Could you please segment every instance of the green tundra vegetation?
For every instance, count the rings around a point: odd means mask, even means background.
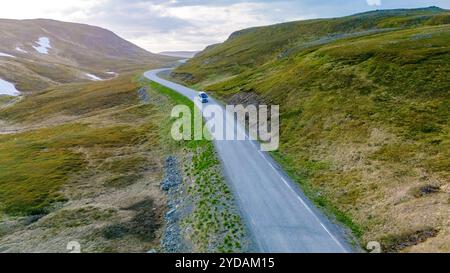
[[[66,252],[66,243],[77,239],[82,245],[82,251],[90,252],[107,251],[147,251],[159,245],[159,234],[165,207],[163,196],[158,192],[159,184],[163,171],[164,155],[157,124],[166,117],[153,106],[141,104],[138,98],[139,83],[132,79],[137,71],[112,80],[93,83],[68,84],[31,94],[14,104],[0,110],[1,129],[0,142],[0,251],[24,252]],[[122,235],[112,238],[106,236],[104,230],[120,224],[128,227]],[[144,215],[147,220],[142,217],[136,222],[136,215]],[[151,204],[138,207],[138,203]]]
[[[164,160],[170,154],[178,156],[192,173],[189,178],[193,183],[192,196],[197,196],[198,187],[216,191],[215,200],[203,196],[192,204],[206,204],[195,209],[191,223],[196,226],[192,234],[186,234],[186,240],[192,240],[193,251],[241,251],[237,240],[243,232],[237,212],[212,202],[231,197],[218,168],[217,159],[212,166],[195,166],[191,155],[215,157],[210,143],[206,142],[190,146],[175,142],[170,136],[171,119],[169,110],[179,99],[174,92],[140,80],[141,70],[137,70],[108,81],[62,85],[29,95],[0,111],[0,252],[67,252],[66,246],[68,242],[75,240],[81,243],[83,252],[146,252],[152,249],[160,250],[160,241],[164,227],[164,215],[167,209],[167,200],[160,187],[164,171]],[[138,92],[143,86],[147,88],[149,102],[140,101]],[[199,180],[214,171],[217,177],[213,180]],[[202,222],[205,216],[209,222],[215,221],[214,226],[204,226]],[[204,214],[215,207],[218,214]],[[224,226],[229,224],[235,227],[228,232]],[[11,100],[5,97],[4,102]]]
[[[449,132],[450,90],[450,12],[434,7],[424,9],[377,11],[340,18],[302,21],[249,29],[236,32],[223,44],[213,45],[179,68],[172,74],[173,78],[212,93],[225,101],[239,103],[278,104],[281,111],[281,142],[279,150],[272,154],[318,206],[350,228],[363,245],[369,241],[380,241],[387,252],[450,251],[450,146]]]

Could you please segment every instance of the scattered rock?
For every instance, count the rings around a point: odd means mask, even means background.
[[[174,78],[175,78],[184,82],[191,83],[197,82],[195,76],[189,73],[179,73],[173,72],[169,75]]]
[[[238,93],[232,96],[228,101],[229,104],[233,105],[237,105],[241,104],[244,106],[253,105],[258,106],[262,103],[263,99],[259,97],[256,93],[249,91],[251,92],[244,92]]]
[[[410,39],[414,41],[424,39],[429,39],[433,38],[433,34],[429,33],[426,33],[422,34],[417,34],[410,37]]]
[[[431,185],[427,185],[425,186],[420,188],[420,192],[424,195],[438,192],[440,191],[440,188],[436,186]]]
[[[147,88],[145,87],[143,87],[138,90],[139,99],[142,103],[146,104],[149,103],[150,98],[149,97],[147,90]]]
[[[175,188],[181,183],[182,179],[182,177],[178,169],[178,164],[176,158],[172,156],[169,156],[166,160],[165,168],[166,170],[166,174],[162,183],[161,186],[162,189],[167,192],[171,190],[169,189]]]
[[[24,223],[25,225],[29,225],[38,221],[43,217],[46,215],[44,214],[41,214],[37,215],[32,215],[25,218]]]
[[[433,185],[426,185],[417,188],[413,188],[412,191],[412,195],[413,193],[414,197],[419,198],[428,195],[440,192],[440,187]]]
[[[438,235],[439,231],[435,229],[431,228],[428,228],[420,230],[404,234],[391,236],[386,237],[383,241],[383,251],[389,253],[393,253],[398,252],[406,248],[425,242],[427,239],[435,237]]]
[[[166,226],[161,242],[161,246],[164,251],[170,253],[175,253],[186,252],[181,233],[180,223],[180,219],[182,219],[182,210],[178,210],[177,207],[183,200],[180,194],[180,186],[182,182],[182,177],[177,159],[175,156],[170,156],[166,159],[165,166],[165,176],[161,184],[161,188],[168,193],[168,205],[169,211],[165,214]]]
[[[174,215],[176,211],[176,209],[174,209],[170,210],[169,212],[167,212],[165,217],[167,218],[165,219],[169,219],[173,218]]]

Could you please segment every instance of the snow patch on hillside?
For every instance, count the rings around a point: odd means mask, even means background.
[[[115,77],[119,76],[119,74],[115,72],[111,71],[109,71],[105,72],[105,73],[112,76],[113,77],[108,79],[117,78]]]
[[[45,37],[40,37],[38,41],[34,42],[40,46],[33,46],[33,48],[37,51],[42,54],[48,54],[49,49],[53,48],[51,47],[49,38]]]
[[[15,85],[7,81],[0,79],[0,95],[18,96],[20,93],[15,87]]]
[[[16,47],[15,50],[22,53],[26,53],[25,54],[29,52],[25,50],[24,50],[19,47]]]
[[[4,57],[17,58],[14,56],[6,53],[0,52],[0,57]]]
[[[91,79],[89,80],[96,81],[102,81],[103,79],[95,75],[88,73],[84,74]]]

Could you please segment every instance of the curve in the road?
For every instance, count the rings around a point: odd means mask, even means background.
[[[340,227],[329,221],[305,196],[302,192],[278,166],[268,154],[260,151],[258,142],[249,140],[241,141],[237,140],[233,141],[226,140],[220,141],[216,140],[214,143],[223,167],[227,181],[232,188],[243,217],[259,251],[274,253],[339,253],[352,251]],[[199,95],[197,91],[159,77],[158,74],[169,69],[159,69],[149,71],[144,74],[146,78],[165,86],[193,100]],[[212,99],[209,104],[220,105]]]

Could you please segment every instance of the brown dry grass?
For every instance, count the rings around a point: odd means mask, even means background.
[[[1,111],[2,125],[9,124],[10,129],[14,128],[19,129],[20,133],[4,135],[0,140],[0,151],[3,156],[10,157],[9,153],[22,153],[26,157],[33,156],[32,150],[26,150],[28,146],[19,147],[14,150],[8,149],[11,139],[25,143],[31,141],[40,146],[48,146],[40,154],[50,151],[58,155],[72,154],[81,160],[76,169],[70,170],[57,180],[46,176],[44,172],[26,181],[34,190],[57,198],[41,205],[38,198],[29,203],[28,199],[18,199],[15,195],[8,197],[10,207],[2,206],[2,217],[0,221],[0,252],[67,252],[66,246],[69,241],[79,241],[83,252],[145,252],[153,248],[158,248],[162,224],[162,216],[165,209],[165,196],[158,190],[163,171],[164,151],[161,145],[158,124],[167,117],[151,105],[141,105],[137,98],[138,84],[130,80],[131,76],[116,78],[110,82],[94,83],[87,85],[72,85],[55,88],[43,93],[26,97],[22,102]],[[27,176],[28,170],[20,171],[22,161],[13,161],[11,166],[1,166],[8,172],[14,170]],[[20,179],[15,174],[3,178],[0,184],[0,195],[7,191],[8,179]],[[124,235],[120,232],[111,237],[110,229],[118,226],[126,227]],[[41,178],[47,186],[53,182],[56,188],[39,187]],[[143,202],[147,205],[143,209],[134,206]],[[110,183],[119,177],[123,183]],[[48,175],[56,175],[54,171],[49,170]],[[60,164],[55,157],[52,164]],[[37,208],[30,212],[31,205]],[[63,160],[61,167],[65,165]]]

